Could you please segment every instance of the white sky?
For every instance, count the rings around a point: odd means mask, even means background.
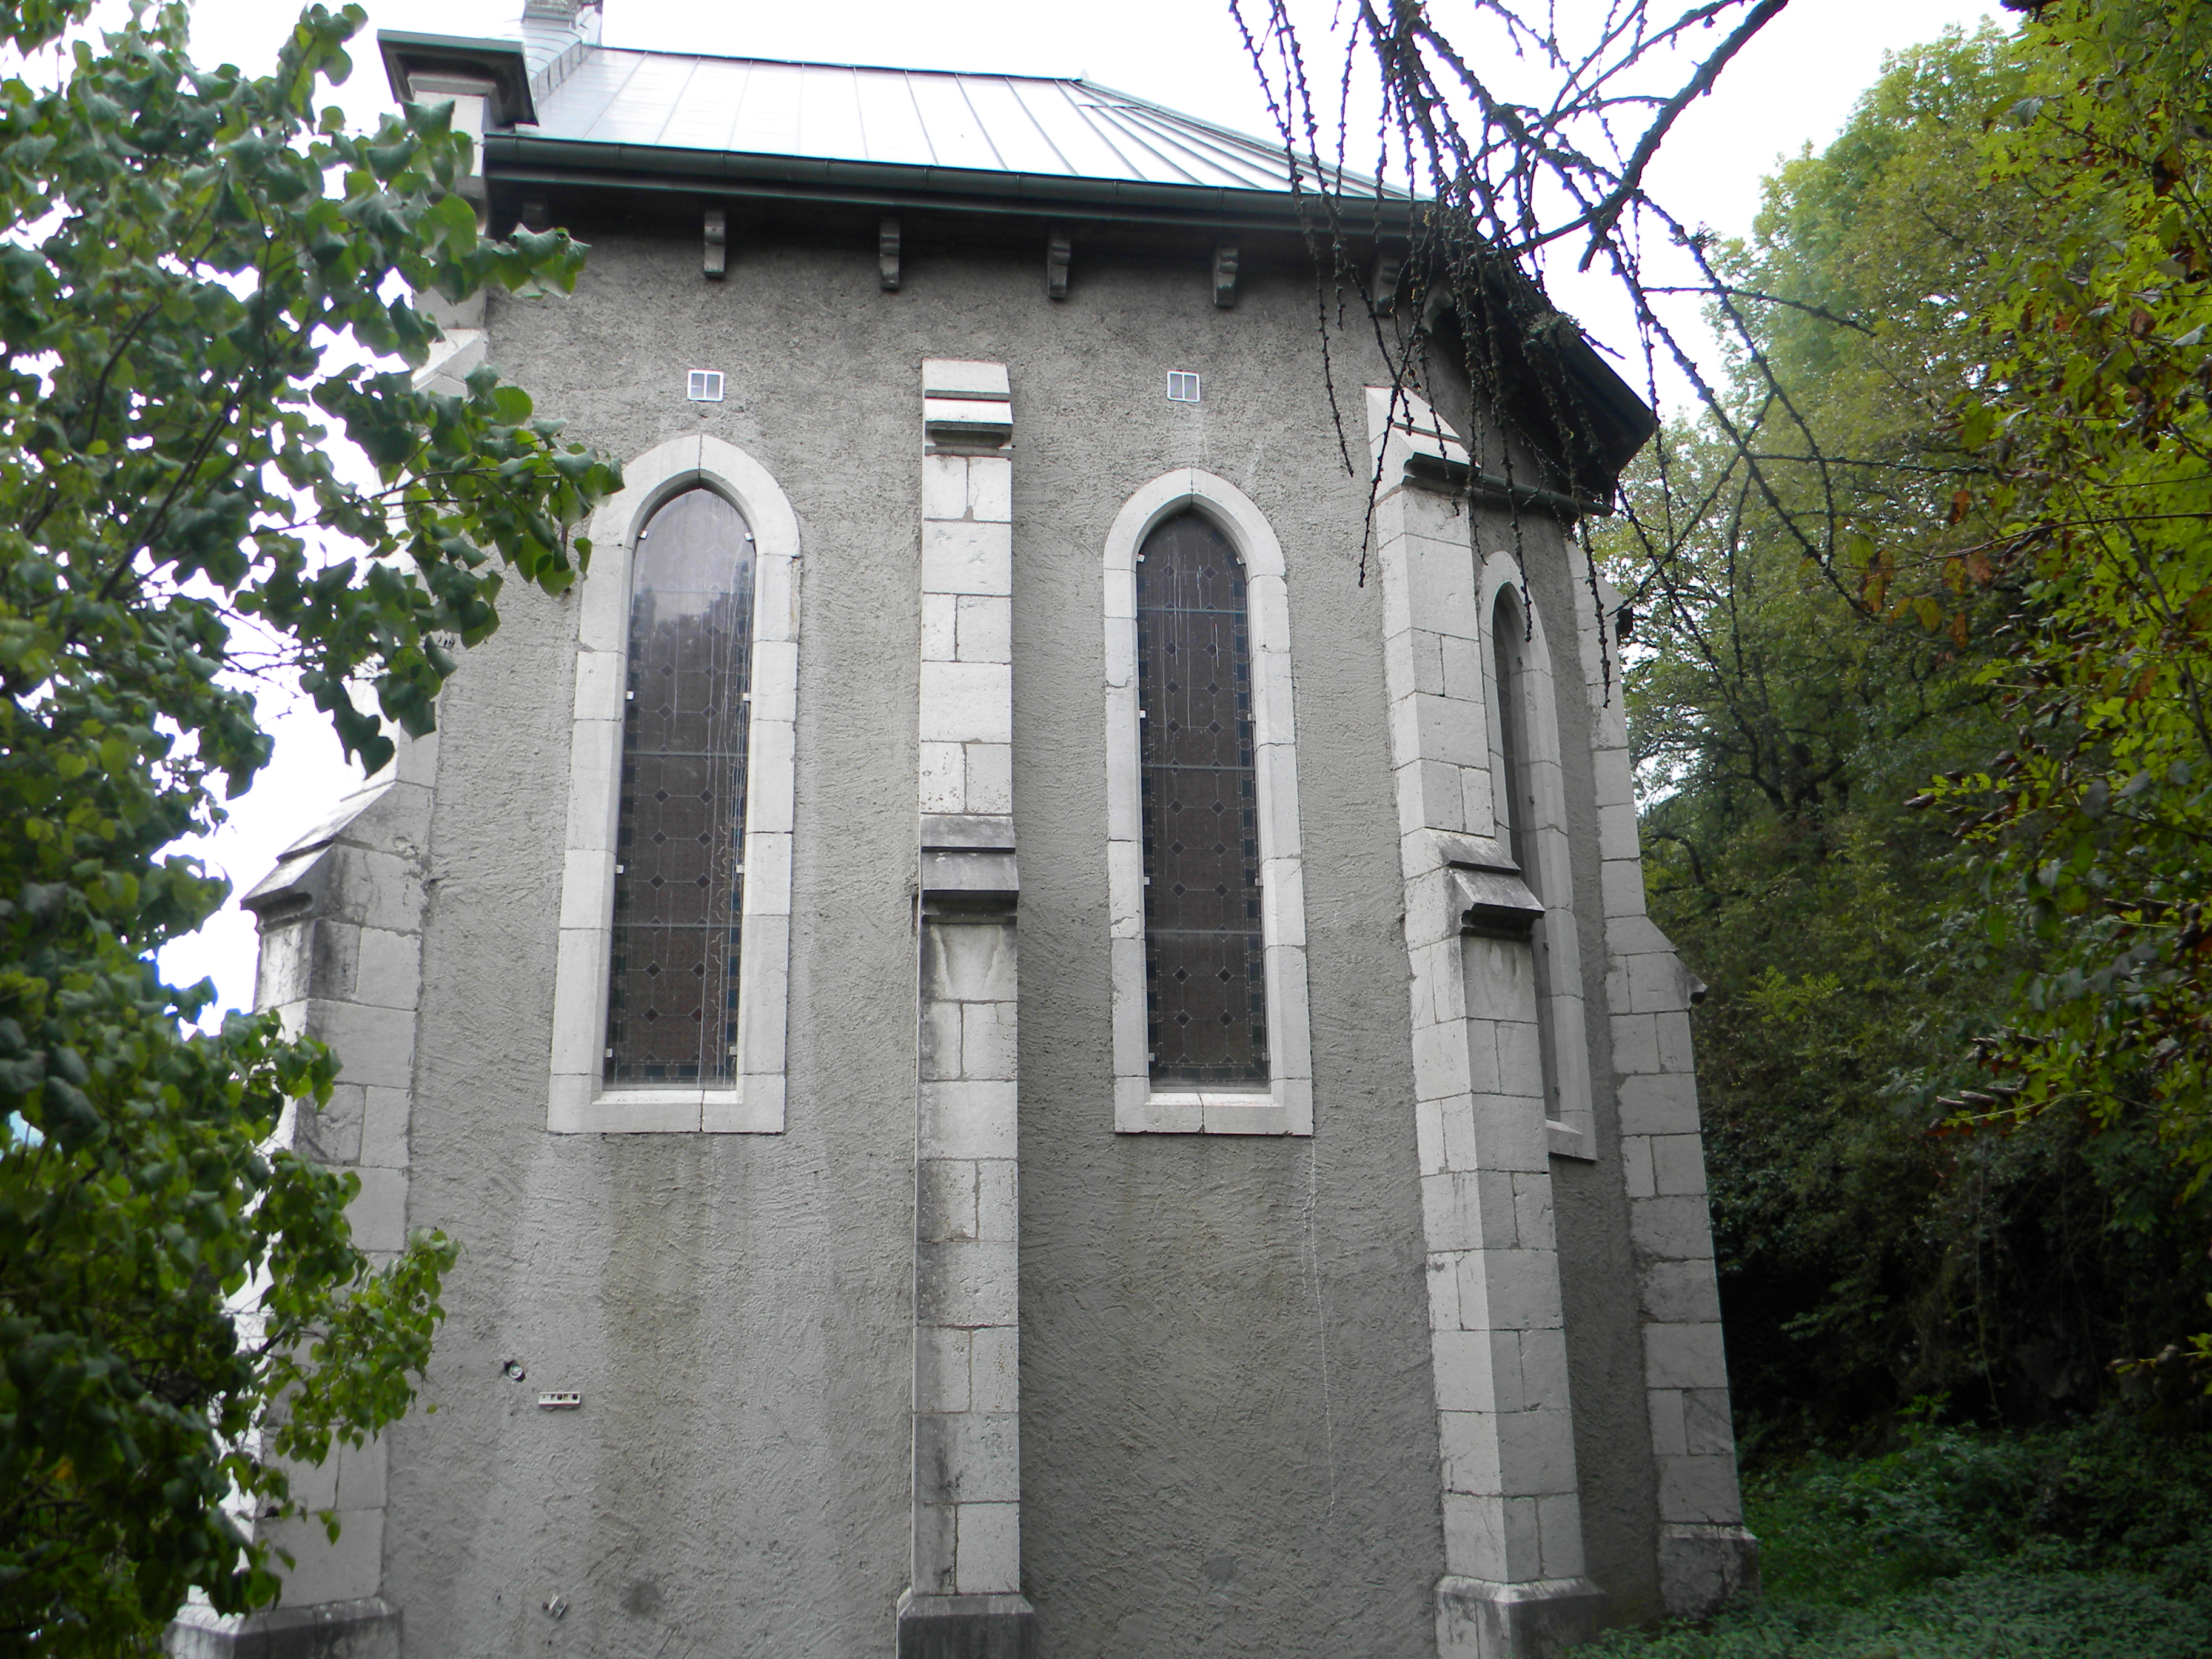
[[[805,60],[1085,77],[1232,128],[1271,138],[1274,130],[1225,0],[1116,0],[1110,5],[1048,4],[1040,0],[967,0],[952,9],[902,0],[817,0],[811,4],[706,3],[704,0],[608,0],[605,44]],[[1687,223],[1745,235],[1759,204],[1759,180],[1778,157],[1832,138],[1886,53],[1998,13],[1993,0],[1796,0],[1725,69],[1715,90],[1679,119],[1648,179],[1654,195]],[[272,867],[276,854],[352,784],[326,722],[308,708],[274,708],[269,699],[263,717],[277,734],[277,758],[210,845],[195,849],[243,892]],[[355,47],[356,74],[334,97],[359,122],[392,106],[370,33],[378,27],[461,34],[503,33],[522,0],[366,0],[371,23]],[[264,70],[300,7],[293,0],[194,0],[195,58]],[[172,983],[214,976],[222,1007],[250,1004],[254,957],[253,926],[233,904],[162,958]],[[1553,296],[1602,340],[1631,347],[1605,283],[1554,280]],[[1449,39],[1471,7],[1466,0],[1430,0],[1429,12]],[[1319,37],[1332,8],[1323,0],[1293,0],[1292,14]],[[1591,0],[1559,0],[1561,15],[1595,8]],[[1267,0],[1247,0],[1247,15],[1261,15]]]

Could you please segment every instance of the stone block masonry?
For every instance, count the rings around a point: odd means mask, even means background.
[[[1593,617],[1582,629],[1583,666],[1594,712],[1593,761],[1599,817],[1612,1054],[1618,1087],[1620,1140],[1641,1310],[1646,1401],[1657,1479],[1659,1583],[1668,1613],[1699,1618],[1758,1587],[1757,1546],[1741,1521],[1689,1024],[1689,1007],[1702,990],[1645,910],[1628,732],[1620,697],[1603,698],[1605,645]],[[1592,577],[1580,549],[1569,543],[1571,579],[1580,591]],[[1611,616],[1620,598],[1601,586],[1601,611]]]
[[[1454,539],[1450,501],[1402,480],[1413,447],[1466,454],[1425,407],[1425,433],[1392,420],[1389,393],[1370,391],[1370,436],[1384,470],[1376,521],[1386,621],[1386,689],[1398,799],[1434,1387],[1442,1471],[1445,1574],[1435,1589],[1437,1646],[1442,1659],[1520,1659],[1595,1634],[1603,1623],[1603,1595],[1586,1575],[1553,1204],[1535,954],[1527,937],[1466,937],[1462,919],[1476,896],[1467,872],[1478,872],[1484,895],[1516,892],[1531,913],[1540,908],[1504,847],[1492,811],[1490,719],[1480,677],[1463,661],[1483,637],[1473,549]]]
[[[1012,461],[1001,450],[1012,433],[1010,388],[1003,364],[932,360],[923,363],[924,426],[919,695],[918,1073],[916,1084],[911,1581],[896,1609],[900,1659],[1024,1659],[1034,1647],[1034,1613],[1022,1595],[1018,1370],[1018,888],[1012,793]]]
[[[353,1170],[362,1185],[348,1213],[356,1243],[374,1260],[385,1261],[405,1247],[414,1062],[431,799],[437,769],[437,738],[402,741],[393,764],[296,842],[240,903],[258,919],[263,942],[256,991],[257,1006],[278,1011],[288,1028],[326,1042],[342,1061],[341,1080],[320,1110],[307,1102],[287,1112],[276,1139],[323,1165]],[[398,1651],[398,1614],[382,1595],[388,1447],[380,1437],[360,1448],[336,1446],[321,1467],[292,1466],[293,1492],[311,1512],[303,1518],[258,1523],[260,1534],[291,1554],[280,1607],[242,1617],[217,1615],[203,1605],[186,1608],[169,1632],[169,1651],[197,1659],[313,1651],[347,1659],[386,1659]],[[315,1514],[335,1511],[342,1529],[332,1543]]]

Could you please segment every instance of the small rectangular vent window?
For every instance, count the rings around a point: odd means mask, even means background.
[[[720,403],[724,398],[724,375],[719,371],[693,370],[689,373],[687,395],[688,400]]]
[[[1200,375],[1195,373],[1171,371],[1168,377],[1168,397],[1170,400],[1195,404],[1201,401]]]

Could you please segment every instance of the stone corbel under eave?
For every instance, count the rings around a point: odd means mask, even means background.
[[[1212,302],[1218,308],[1231,308],[1236,301],[1239,265],[1239,252],[1237,243],[1223,242],[1216,246],[1212,273]]]
[[[1072,236],[1067,231],[1055,228],[1048,237],[1047,270],[1047,296],[1053,301],[1065,301],[1068,295],[1072,255]]]
[[[902,283],[901,223],[896,217],[885,216],[880,220],[878,237],[879,288],[885,292],[899,290]]]
[[[704,209],[702,221],[702,274],[709,279],[720,280],[726,276],[728,234],[726,210],[719,207]]]

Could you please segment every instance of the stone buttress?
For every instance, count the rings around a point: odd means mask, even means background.
[[[1034,1613],[1021,1592],[1018,1382],[1018,1243],[1016,869],[1012,793],[1012,537],[1009,380],[1003,364],[931,360],[923,364],[924,424],[919,697],[919,1073],[916,1093],[911,1582],[897,1607],[899,1659],[1024,1659],[1034,1647]]]
[[[321,1164],[354,1173],[362,1184],[347,1213],[355,1243],[380,1266],[406,1245],[410,1149],[431,805],[439,746],[436,737],[401,740],[394,763],[287,848],[276,868],[240,901],[260,927],[256,1007],[277,1011],[289,1030],[319,1039],[339,1054],[344,1069],[322,1109],[306,1102],[287,1112],[276,1141]],[[289,1466],[292,1494],[309,1512],[301,1519],[256,1522],[256,1534],[293,1555],[278,1607],[241,1617],[218,1617],[203,1604],[185,1607],[170,1628],[167,1651],[184,1659],[312,1651],[335,1659],[398,1659],[400,1613],[383,1595],[387,1445],[380,1437],[357,1449],[336,1443],[322,1467]],[[342,1529],[332,1543],[316,1516],[334,1510]]]
[[[1518,1659],[1595,1636],[1606,1620],[1606,1595],[1586,1573],[1551,1170],[1553,1156],[1601,1158],[1593,1127],[1548,1121],[1538,929],[1547,909],[1510,850],[1490,773],[1498,746],[1485,666],[1490,641],[1464,495],[1440,481],[1467,477],[1468,452],[1420,400],[1370,387],[1368,421],[1381,483],[1375,522],[1385,611],[1386,684],[1398,805],[1445,1550],[1445,1574],[1436,1587],[1437,1649],[1443,1659]],[[1708,1613],[1755,1580],[1755,1547],[1741,1525],[1688,1043],[1688,975],[1644,914],[1625,723],[1615,696],[1595,732],[1606,902],[1606,996],[1620,1077],[1620,1130],[1644,1328],[1644,1358],[1660,1507],[1656,1571],[1669,1612]],[[1595,694],[1604,665],[1594,618],[1577,653]]]

